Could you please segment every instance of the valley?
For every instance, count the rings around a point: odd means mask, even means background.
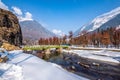
[[[0,80],[120,80],[120,0],[101,0],[103,1],[95,0],[29,0],[31,1],[23,0],[10,0],[12,1],[4,0],[0,0]]]

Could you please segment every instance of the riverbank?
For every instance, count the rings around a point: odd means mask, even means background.
[[[120,57],[120,53],[117,51],[111,51],[106,49],[94,50],[93,49],[91,50],[86,49],[80,50],[64,50],[63,48],[62,53],[57,54],[59,53],[58,52],[56,53],[57,50],[55,49],[49,51],[51,56],[48,58],[43,60],[47,60],[46,61],[54,63],[59,65],[68,71],[76,74],[80,76],[82,76],[92,80],[120,80],[120,61],[119,63]],[[38,55],[42,55],[42,52],[36,51],[32,51],[31,54],[38,56],[40,58],[42,58]],[[45,53],[44,51],[43,53]]]
[[[60,55],[61,56],[54,57],[48,60],[50,62],[55,63],[61,66],[65,69],[78,75],[86,77],[92,80],[119,80],[120,78],[120,65],[118,64],[113,64],[105,63],[101,61],[91,59],[80,57],[79,55],[75,54],[67,53],[65,52]]]
[[[104,48],[100,47],[102,48],[96,47],[81,47],[71,46],[70,48],[74,50],[95,50],[96,51],[105,49],[111,51],[120,52],[120,49],[114,48]]]

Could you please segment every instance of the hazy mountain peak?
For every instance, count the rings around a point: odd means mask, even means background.
[[[23,37],[24,39],[28,38],[26,39],[39,40],[41,38],[46,38],[56,36],[56,35],[45,28],[38,22],[35,20],[27,20],[20,22],[20,24],[22,29]]]

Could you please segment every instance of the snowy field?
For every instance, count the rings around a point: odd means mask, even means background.
[[[23,80],[22,69],[23,68],[17,65],[4,63],[1,63],[0,66],[0,80]]]
[[[92,59],[97,60],[108,62],[116,63],[119,64],[120,62],[120,52],[109,51],[108,49],[105,49],[101,50],[97,50],[99,51],[93,50],[64,50],[64,52],[70,53],[77,54],[81,57]]]
[[[9,55],[10,61],[7,63],[1,63],[0,66],[0,80],[87,80],[89,79],[79,76],[78,76],[65,70],[59,66],[55,64],[47,62],[43,60],[32,55],[23,53],[21,50],[15,50],[17,51],[12,51],[8,52],[11,54]]]
[[[120,49],[118,49],[114,47],[110,48],[112,47],[104,48],[106,47],[101,48],[92,46],[86,47],[80,47],[76,46],[72,46],[69,48],[78,49],[84,49],[88,50],[86,49],[90,50],[88,49],[93,50],[104,50],[102,49],[113,51],[119,51],[120,53]]]

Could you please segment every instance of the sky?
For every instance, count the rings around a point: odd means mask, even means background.
[[[39,22],[41,24],[46,28],[51,31],[52,31],[57,34],[61,34],[60,35],[65,33],[66,34],[70,31],[76,32],[75,31],[77,30],[85,24],[89,23],[92,20],[96,17],[102,14],[110,11],[118,7],[120,7],[120,0],[0,0],[0,7],[4,8],[5,9],[9,10],[15,13],[18,17],[20,21],[29,20],[35,20]]]

